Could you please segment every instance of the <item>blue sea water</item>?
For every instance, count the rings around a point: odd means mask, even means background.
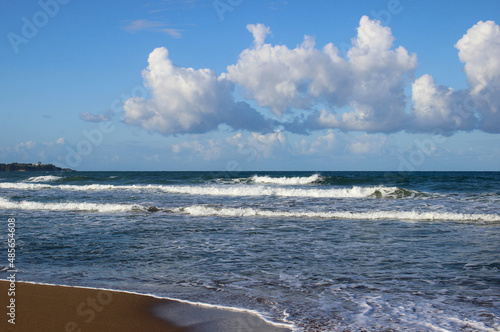
[[[425,172],[403,173],[366,172],[241,172],[233,174],[213,172],[92,172],[36,173],[2,172],[0,176],[0,219],[6,221],[11,217],[16,218],[18,280],[66,285],[111,288],[212,304],[256,310],[274,322],[294,324],[296,331],[500,331],[500,172]],[[4,244],[7,239],[7,228],[5,223],[0,239]],[[7,265],[6,255],[0,262],[0,268]]]

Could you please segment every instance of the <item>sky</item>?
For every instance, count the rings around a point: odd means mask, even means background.
[[[499,0],[462,1],[440,0],[320,0],[310,1],[212,0],[90,1],[74,0],[22,0],[0,2],[0,162],[50,163],[82,171],[126,170],[153,171],[213,170],[230,172],[267,170],[342,171],[500,171],[500,4]]]

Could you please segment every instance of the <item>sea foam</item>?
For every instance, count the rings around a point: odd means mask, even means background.
[[[251,208],[229,208],[225,207],[219,208],[201,205],[195,205],[186,207],[173,209],[171,212],[184,213],[196,216],[212,216],[235,217],[250,217],[255,216],[279,218],[279,217],[292,218],[338,219],[359,220],[382,220],[386,219],[391,220],[416,221],[461,221],[500,222],[500,215],[496,214],[468,214],[462,213],[440,212],[399,211],[377,211],[361,212],[339,211],[284,211],[270,210]]]
[[[323,178],[319,174],[315,174],[308,177],[279,177],[261,176],[255,175],[251,177],[252,183],[263,184],[267,184],[290,185],[305,185],[314,183],[319,181]]]
[[[372,186],[368,187],[356,186],[349,188],[332,188],[326,189],[289,187],[265,185],[257,185],[253,186],[243,185],[203,185],[199,186],[183,185],[120,185],[102,184],[80,185],[56,185],[32,183],[0,183],[0,189],[10,189],[33,190],[54,189],[74,191],[112,191],[117,190],[140,191],[151,191],[175,194],[217,196],[271,196],[294,197],[331,198],[361,198],[365,197],[386,198],[399,198],[412,197],[423,193],[398,187]]]
[[[119,212],[146,211],[146,208],[139,205],[123,204],[102,204],[86,202],[82,202],[78,203],[74,202],[46,203],[40,202],[26,201],[14,202],[0,197],[0,209],[19,210],[38,210],[61,211],[77,211],[100,212],[106,213]]]
[[[50,182],[59,180],[63,178],[64,177],[55,176],[51,175],[47,175],[45,176],[41,176],[31,177],[23,181],[26,182],[35,182],[33,183],[42,182]]]

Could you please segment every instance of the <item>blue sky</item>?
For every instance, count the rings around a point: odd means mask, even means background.
[[[0,162],[41,162],[82,170],[493,170],[500,170],[500,4],[496,1],[431,1],[415,0],[357,1],[251,1],[247,0],[119,1],[42,0],[1,2],[0,83],[1,92]]]

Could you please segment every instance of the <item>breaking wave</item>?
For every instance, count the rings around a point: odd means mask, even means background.
[[[469,214],[461,213],[439,212],[401,211],[380,211],[360,212],[338,211],[320,211],[316,212],[310,211],[280,211],[249,208],[224,208],[199,205],[193,205],[193,206],[178,208],[171,210],[171,212],[179,213],[183,213],[196,216],[211,216],[234,217],[250,217],[254,216],[271,217],[302,218],[326,219],[371,220],[379,220],[383,219],[388,220],[429,221],[460,221],[465,222],[469,221],[490,222],[500,222],[500,215],[496,214]]]
[[[46,175],[48,176],[41,176],[31,177],[23,181],[26,182],[30,182],[34,183],[43,182],[49,182],[56,181],[64,178],[62,177],[50,175]]]
[[[267,184],[290,185],[305,185],[314,183],[318,182],[323,178],[319,174],[315,174],[308,177],[279,177],[261,176],[255,175],[250,178],[253,183],[262,184]]]
[[[15,202],[0,197],[0,209],[13,210],[37,210],[60,211],[76,211],[99,212],[107,213],[118,212],[145,211],[149,211],[149,208],[138,205],[122,204],[103,204],[84,202],[79,203],[75,202],[55,203],[47,203],[28,201]]]
[[[366,197],[377,198],[403,198],[421,196],[425,196],[425,194],[417,191],[396,187],[375,186],[369,187],[354,186],[350,188],[341,188],[319,189],[281,187],[261,185],[254,186],[240,185],[204,185],[200,186],[150,185],[120,185],[102,184],[80,185],[57,185],[34,183],[0,183],[0,189],[14,189],[33,190],[54,189],[76,191],[109,191],[118,190],[141,191],[158,191],[167,193],[176,194],[216,196],[272,196],[295,197],[330,198],[362,198]]]

